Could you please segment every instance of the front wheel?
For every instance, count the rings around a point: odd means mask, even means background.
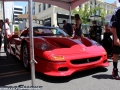
[[[23,64],[26,69],[29,69],[30,67],[30,63],[29,54],[28,47],[26,43],[24,43],[22,49],[22,56]]]

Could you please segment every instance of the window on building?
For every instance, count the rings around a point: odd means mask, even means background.
[[[15,18],[19,17],[17,16],[19,15],[14,15]]]
[[[14,8],[14,10],[17,10],[22,11],[22,8]]]
[[[45,8],[46,6],[45,2],[44,4],[43,2],[43,10],[47,9]]]
[[[100,4],[98,4],[98,7],[100,7]]]
[[[25,15],[26,13],[26,6],[25,8]]]
[[[35,2],[33,2],[33,7],[35,7]]]
[[[79,8],[81,8],[81,5],[79,5]]]
[[[98,9],[96,12],[96,15],[100,15],[100,11]]]
[[[90,6],[90,9],[92,9],[92,6]]]
[[[94,4],[97,5],[97,4],[96,0],[95,0]]]
[[[18,14],[22,14],[22,12],[18,12],[16,11],[13,13]]]
[[[110,14],[110,12],[111,11],[107,10],[107,14]]]
[[[90,4],[92,4],[92,1],[90,1]]]
[[[39,12],[41,12],[41,4],[39,4]]]
[[[35,15],[35,6],[33,9],[33,15]]]
[[[52,7],[51,6],[51,4],[48,4],[48,8]]]

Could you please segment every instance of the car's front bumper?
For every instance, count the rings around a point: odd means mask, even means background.
[[[103,55],[99,60],[91,62],[87,61],[86,62],[86,63],[81,64],[77,63],[73,64],[72,62],[71,64],[71,59],[66,60],[65,62],[63,61],[52,61],[42,60],[39,58],[35,58],[38,59],[40,59],[36,61],[38,61],[38,64],[36,66],[36,71],[41,72],[47,75],[54,76],[68,76],[74,73],[75,72],[89,69],[97,67],[105,67],[109,66],[108,59],[107,61],[107,56],[105,55]]]

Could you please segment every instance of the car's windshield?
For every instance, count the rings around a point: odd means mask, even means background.
[[[68,36],[70,36],[64,32],[64,31],[59,28],[46,28],[36,27],[34,28],[33,29],[33,35],[36,36],[56,36],[54,35],[59,36],[65,36],[63,37]]]

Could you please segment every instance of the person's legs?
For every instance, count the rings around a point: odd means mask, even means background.
[[[0,55],[1,57],[1,53],[2,41],[2,35],[0,33]]]
[[[9,39],[7,39],[7,52],[10,53],[10,46]]]
[[[2,56],[1,57],[1,53],[2,43],[2,34],[0,34],[0,60],[4,60]]]
[[[120,80],[120,78],[118,74],[118,70],[117,66],[118,62],[118,57],[120,53],[120,46],[113,46],[113,68],[112,77],[117,80]]]
[[[7,45],[7,44],[5,36],[4,37],[4,48],[5,54],[7,50],[6,51]]]

